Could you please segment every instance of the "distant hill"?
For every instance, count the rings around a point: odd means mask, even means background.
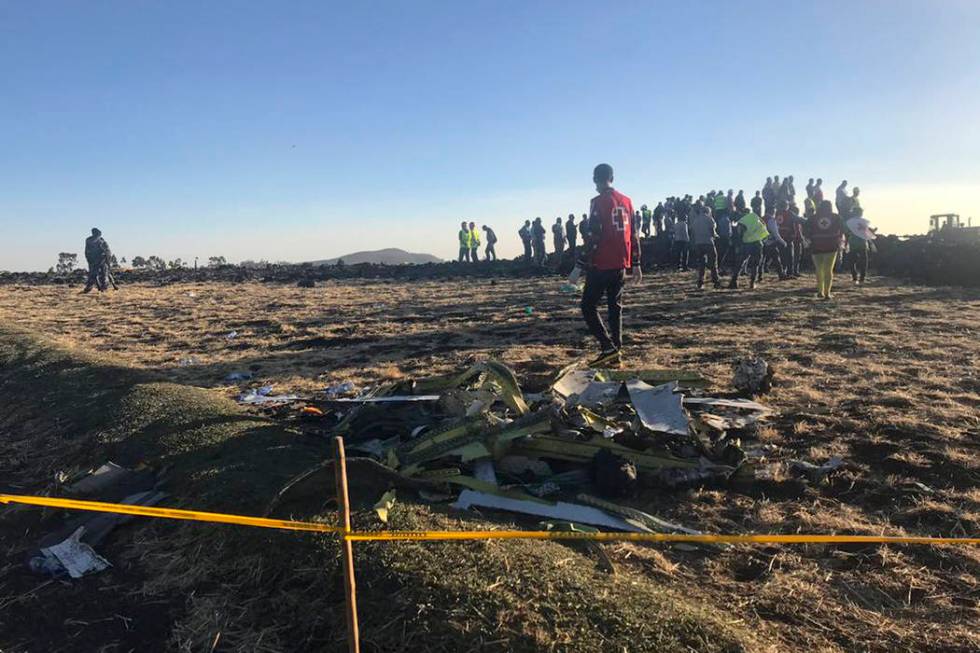
[[[349,265],[362,263],[383,264],[389,265],[410,264],[439,263],[443,260],[430,254],[409,252],[396,248],[380,249],[382,250],[356,252],[339,257],[325,260],[312,261],[312,265],[334,265],[340,260]]]

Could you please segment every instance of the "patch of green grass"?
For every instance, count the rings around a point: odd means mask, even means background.
[[[58,492],[52,481],[55,471],[89,468],[110,460],[125,465],[145,464],[166,473],[167,505],[259,515],[285,480],[330,454],[329,443],[304,439],[270,420],[245,413],[236,404],[213,391],[161,381],[151,373],[132,370],[91,355],[59,349],[31,335],[0,327],[0,388],[6,401],[0,411],[0,474],[6,489],[26,493]],[[553,542],[359,543],[355,548],[364,649],[390,651],[531,650],[744,651],[751,638],[651,579],[632,571],[602,572],[586,550]],[[154,520],[138,521],[117,531],[103,549],[116,566],[93,580],[117,587],[96,603],[68,600],[72,587],[56,584],[9,609],[8,617],[47,634],[43,645],[52,650],[69,645],[73,630],[63,625],[84,616],[87,623],[162,602],[170,607],[151,617],[165,623],[145,632],[167,632],[166,639],[141,642],[141,650],[208,650],[218,638],[218,650],[284,651],[345,649],[338,541],[328,536]],[[461,528],[460,518],[412,502],[410,492],[400,492],[391,527],[413,529]],[[11,529],[2,537],[14,560],[52,523],[37,518],[28,531]],[[86,644],[94,650],[133,638],[108,628],[90,631]],[[22,646],[15,633],[0,637],[0,648]],[[315,509],[309,517],[334,521],[337,516]],[[466,518],[466,528],[491,527],[486,521]],[[372,513],[358,514],[358,524],[377,524]],[[22,510],[4,520],[40,514]],[[332,482],[322,488],[325,502],[333,492]]]

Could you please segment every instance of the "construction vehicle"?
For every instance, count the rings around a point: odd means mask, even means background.
[[[965,223],[958,214],[948,213],[950,214],[939,214],[931,215],[929,219],[930,223],[930,235],[947,240],[976,240],[980,241],[980,226],[972,226],[972,218],[968,218]]]

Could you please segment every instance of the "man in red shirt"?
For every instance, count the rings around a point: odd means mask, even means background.
[[[599,342],[602,352],[589,365],[615,367],[620,364],[622,321],[622,296],[626,270],[630,270],[634,284],[643,279],[640,267],[640,241],[638,235],[638,226],[633,218],[634,212],[630,198],[612,188],[613,170],[609,164],[599,164],[594,170],[593,180],[599,193],[590,203],[589,234],[577,265],[586,271],[586,279],[581,304],[584,319],[591,333]],[[597,307],[604,294],[607,301],[610,334],[600,318]]]

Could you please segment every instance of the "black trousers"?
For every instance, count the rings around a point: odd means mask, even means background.
[[[485,250],[485,259],[489,261],[490,260],[496,261],[497,257],[495,251],[495,243],[488,243]]]
[[[779,245],[779,256],[781,272],[780,277],[794,274],[796,263],[796,254],[794,245],[792,241],[788,241],[783,245]]]
[[[734,272],[731,281],[732,285],[736,285],[743,268],[748,264],[748,272],[750,279],[754,281],[762,259],[763,247],[762,242],[755,242],[751,243],[743,243],[741,247],[741,257],[738,263],[734,268]]]
[[[587,273],[581,303],[582,314],[591,334],[596,338],[604,351],[614,347],[618,349],[622,346],[622,296],[625,279],[625,270],[598,270],[590,269]],[[598,305],[604,294],[607,299],[609,332],[598,314]]]
[[[535,263],[540,266],[544,265],[546,257],[545,243],[543,239],[533,241],[533,246]]]
[[[532,258],[532,245],[530,240],[522,240],[524,251],[523,257],[526,263],[530,263]]]
[[[718,266],[721,269],[725,269],[726,264],[730,264],[729,258],[733,256],[731,249],[731,241],[729,237],[719,237],[717,241],[717,246],[716,250]]]
[[[678,268],[687,271],[689,268],[689,258],[690,250],[689,241],[675,241],[673,245]]]
[[[712,282],[717,285],[719,282],[717,262],[717,253],[714,244],[699,244],[694,246],[694,254],[698,272],[698,285],[700,288],[703,284],[706,267],[710,270]]]
[[[466,247],[460,247],[458,262],[470,261],[470,249]]]
[[[849,264],[853,280],[857,282],[859,279],[862,283],[865,280],[869,263],[869,253],[867,248],[863,249],[857,250],[852,249],[849,255]]]

